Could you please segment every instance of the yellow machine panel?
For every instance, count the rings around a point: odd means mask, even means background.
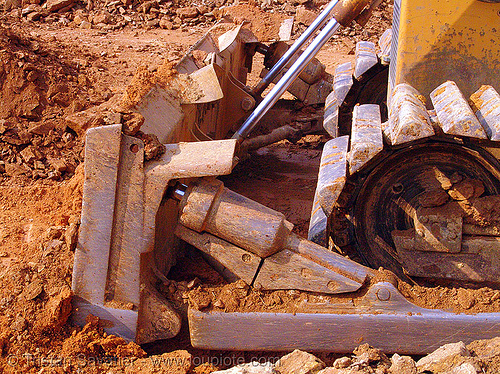
[[[393,44],[390,78],[390,88],[400,83],[409,83],[426,96],[436,87],[447,80],[454,80],[467,98],[483,84],[489,84],[500,91],[500,3],[488,3],[477,0],[434,0],[430,1],[412,0],[395,0]]]

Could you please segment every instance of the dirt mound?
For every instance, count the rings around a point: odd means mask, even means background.
[[[261,42],[272,40],[279,40],[279,32],[281,24],[286,17],[282,14],[276,13],[269,13],[256,6],[245,4],[241,4],[223,8],[216,12],[217,18],[225,18],[228,20],[237,24],[247,23],[249,28],[257,38]]]
[[[50,46],[28,37],[22,32],[0,26],[0,100],[2,104],[0,111],[0,152],[2,161],[0,171],[9,176],[18,176],[22,175],[35,178],[45,178],[58,179],[65,176],[71,176],[82,159],[82,142],[71,129],[66,126],[64,119],[66,115],[82,109],[87,105],[85,77],[79,75],[76,67],[65,62]]]

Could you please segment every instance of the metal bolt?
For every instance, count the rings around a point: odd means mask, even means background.
[[[246,263],[250,263],[251,261],[251,256],[248,254],[243,254],[242,257],[242,261]]]
[[[255,100],[252,98],[248,97],[244,97],[241,101],[241,108],[245,111],[249,111],[254,108],[255,104]]]
[[[311,277],[312,275],[312,270],[308,268],[302,268],[301,271],[301,275],[302,277],[307,279]]]
[[[392,192],[395,194],[399,194],[403,192],[404,188],[404,187],[401,183],[397,183],[392,186]]]
[[[378,299],[381,301],[386,301],[390,300],[391,294],[389,290],[385,288],[380,288],[382,289],[377,290],[376,294]]]
[[[327,285],[327,288],[331,290],[331,291],[335,291],[338,287],[337,283],[333,281],[329,281]]]

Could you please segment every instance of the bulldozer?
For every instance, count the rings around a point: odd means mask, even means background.
[[[439,280],[473,287],[498,285],[500,278],[500,207],[500,120],[499,71],[500,41],[496,30],[500,17],[500,2],[475,0],[418,2],[414,0],[394,0],[393,28],[382,37],[378,55],[374,43],[358,42],[355,61],[340,65],[331,80],[313,57],[340,26],[366,22],[379,0],[333,0],[290,48],[260,43],[241,25],[215,38],[209,33],[197,43],[175,68],[184,75],[180,105],[169,88],[154,86],[136,106],[145,119],[144,129],[156,134],[167,150],[158,159],[146,160],[143,141],[123,133],[121,124],[93,128],[87,131],[85,155],[85,177],[81,224],[73,272],[74,322],[83,325],[88,314],[97,315],[106,331],[140,343],[175,337],[187,318],[191,344],[198,349],[284,351],[296,348],[313,351],[349,352],[362,343],[370,343],[387,352],[425,354],[448,342],[490,338],[500,335],[500,313],[465,313],[420,307],[407,300],[398,288],[398,278],[426,282]],[[324,100],[324,117],[299,115],[292,105],[278,104],[288,120],[303,117],[299,130],[315,131],[320,123],[333,138],[324,144],[307,241],[292,232],[293,226],[282,214],[226,189],[217,176],[229,174],[251,144],[260,146],[297,133],[298,129],[282,124],[270,134],[247,139],[287,89],[301,101],[318,105]],[[237,280],[262,291],[293,290],[310,295],[292,312],[229,312],[213,308],[189,308],[185,317],[154,287],[158,280],[168,281],[169,272],[188,243],[193,246],[230,282]],[[261,81],[252,89],[245,85],[253,54],[263,52],[272,64],[263,72]],[[264,98],[259,97],[273,82],[274,86]]]

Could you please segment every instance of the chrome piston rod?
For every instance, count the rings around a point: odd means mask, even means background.
[[[300,74],[307,65],[316,55],[323,46],[339,28],[340,24],[335,18],[332,18],[318,35],[298,58],[295,62],[256,108],[239,129],[232,137],[240,142],[244,140],[250,133],[258,122],[285,92],[291,84]]]
[[[338,2],[338,0],[332,0],[304,32],[278,61],[259,83],[253,88],[253,93],[260,96],[270,83],[274,80],[289,61],[316,32],[319,28],[323,27],[333,9]]]

